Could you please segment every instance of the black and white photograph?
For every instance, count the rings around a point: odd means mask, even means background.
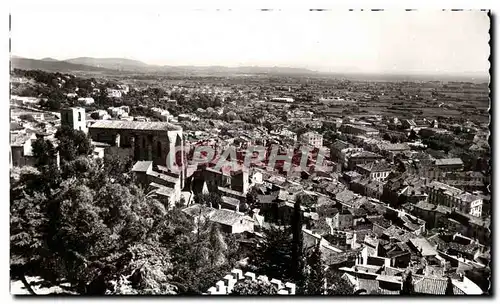
[[[444,296],[492,296],[492,187],[490,33],[494,13],[488,9],[332,9],[154,9],[138,4],[138,9],[110,11],[97,6],[32,7],[10,11],[9,98],[9,198],[9,247],[10,294],[16,296],[199,296],[320,296],[325,297]]]

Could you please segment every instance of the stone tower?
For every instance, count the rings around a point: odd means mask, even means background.
[[[72,107],[74,108],[69,108],[61,110],[61,126],[67,126],[75,130],[79,130],[84,132],[86,133],[88,132],[86,124],[85,112],[85,108],[80,108]]]

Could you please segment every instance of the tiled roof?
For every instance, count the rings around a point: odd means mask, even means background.
[[[450,249],[454,250],[458,252],[470,254],[474,254],[478,249],[474,244],[464,245],[455,242],[451,242],[447,244],[449,248]]]
[[[357,279],[358,283],[358,290],[364,289],[365,290],[369,293],[372,291],[378,290],[379,288],[379,283],[378,281],[374,279],[369,279],[359,278]]]
[[[433,278],[425,276],[414,275],[414,290],[416,293],[434,295],[445,295],[446,289],[448,282],[448,278]],[[453,289],[454,295],[465,295],[465,293],[460,289],[453,285]]]
[[[435,163],[437,166],[444,165],[462,165],[464,164],[462,160],[459,158],[447,158],[445,159],[436,159]]]
[[[476,200],[480,199],[481,198],[477,196],[470,193],[465,192],[458,196],[458,198],[466,202],[468,202],[470,203]]]
[[[161,196],[170,197],[175,194],[175,192],[173,188],[162,186],[161,186],[155,190],[156,194],[160,195]]]
[[[411,239],[409,240],[414,247],[415,248],[419,251],[422,256],[433,256],[437,254],[437,251],[433,247],[425,238],[421,237],[422,238],[417,238]]]
[[[353,158],[359,157],[362,158],[382,158],[382,156],[376,153],[371,152],[367,151],[362,151],[360,152],[356,152],[351,154],[350,157]]]
[[[429,188],[433,188],[440,189],[451,194],[453,196],[459,195],[460,194],[464,192],[463,190],[453,187],[443,183],[436,181],[432,181],[428,186]]]
[[[365,243],[369,245],[374,248],[378,246],[379,240],[376,238],[372,237],[369,235],[365,235],[364,239],[364,243]]]
[[[240,221],[244,219],[246,219],[250,221],[253,221],[253,219],[249,217],[236,212],[222,209],[215,209],[215,211],[211,213],[210,217],[210,221],[211,221],[225,225],[232,226]]]
[[[344,203],[350,202],[352,200],[356,197],[354,193],[355,192],[353,192],[349,190],[344,190],[344,191],[337,193],[335,197],[336,199],[337,200]]]
[[[257,194],[257,200],[258,200],[260,204],[270,204],[274,202],[276,200],[277,196],[276,194],[264,195]]]
[[[393,238],[402,242],[406,242],[410,239],[415,237],[415,235],[411,233],[408,233],[404,230],[393,225],[385,230],[384,233],[386,235],[390,237],[391,238]]]
[[[446,290],[447,284],[447,279],[433,278],[422,276],[413,275],[414,282],[413,286],[416,293],[436,295],[444,295]]]
[[[389,267],[385,266],[383,270],[382,274],[390,276],[403,275],[401,274],[405,271],[404,270],[392,267]]]
[[[193,205],[183,209],[182,211],[188,215],[195,217],[199,216],[199,215],[203,216],[207,216],[208,215],[215,210],[215,209],[202,205],[196,204],[194,205]]]
[[[161,131],[180,131],[183,129],[179,126],[175,125],[165,122],[143,122],[135,121],[113,120],[98,120],[88,128],[91,129],[110,129],[133,130]]]
[[[382,217],[371,217],[367,219],[374,224],[378,224],[377,225],[382,227],[383,228],[387,228],[391,227],[391,223],[389,221]]]
[[[174,184],[178,182],[179,180],[179,178],[173,177],[169,175],[153,171],[150,171],[146,173],[149,176],[153,176],[171,184]]]

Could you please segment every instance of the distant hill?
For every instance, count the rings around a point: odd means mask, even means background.
[[[273,75],[314,75],[319,73],[306,69],[282,67],[259,67],[251,66],[235,67],[213,66],[169,66],[149,65],[140,61],[122,58],[101,58],[83,57],[75,58],[59,61],[49,57],[40,60],[23,58],[12,55],[12,65],[14,68],[27,69],[36,69],[65,72],[74,71],[100,72],[123,71],[141,73],[151,73],[196,76],[219,76],[242,75],[264,74]]]
[[[74,64],[78,64],[96,67],[117,70],[142,71],[148,68],[147,64],[140,61],[128,59],[120,58],[102,58],[82,57],[74,58],[65,60],[63,61],[68,62]]]
[[[48,57],[44,58],[43,58],[39,60],[46,61],[50,61],[54,62],[55,61],[60,61],[58,60],[53,58]]]
[[[75,64],[63,61],[41,60],[23,58],[15,56],[11,56],[11,67],[20,69],[29,70],[41,70],[53,72],[74,72],[78,71],[87,72],[109,72],[109,69],[101,68],[78,64]]]
[[[314,75],[319,74],[315,71],[298,68],[269,67],[251,67],[247,66],[237,67],[211,66],[163,66],[161,70],[164,72],[177,73],[181,73],[191,75],[215,75],[219,76],[224,75],[241,75],[243,74],[248,75],[257,74],[280,75]]]

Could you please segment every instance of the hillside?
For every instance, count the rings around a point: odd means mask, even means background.
[[[14,68],[26,70],[41,70],[55,72],[79,72],[77,71],[86,72],[111,72],[111,70],[103,68],[96,67],[79,64],[75,64],[63,61],[41,60],[23,58],[12,56],[11,59],[11,67]]]
[[[108,69],[119,70],[140,71],[149,68],[147,64],[140,61],[122,58],[102,58],[82,57],[74,58],[65,60],[63,61],[70,63],[90,66],[104,68]]]

